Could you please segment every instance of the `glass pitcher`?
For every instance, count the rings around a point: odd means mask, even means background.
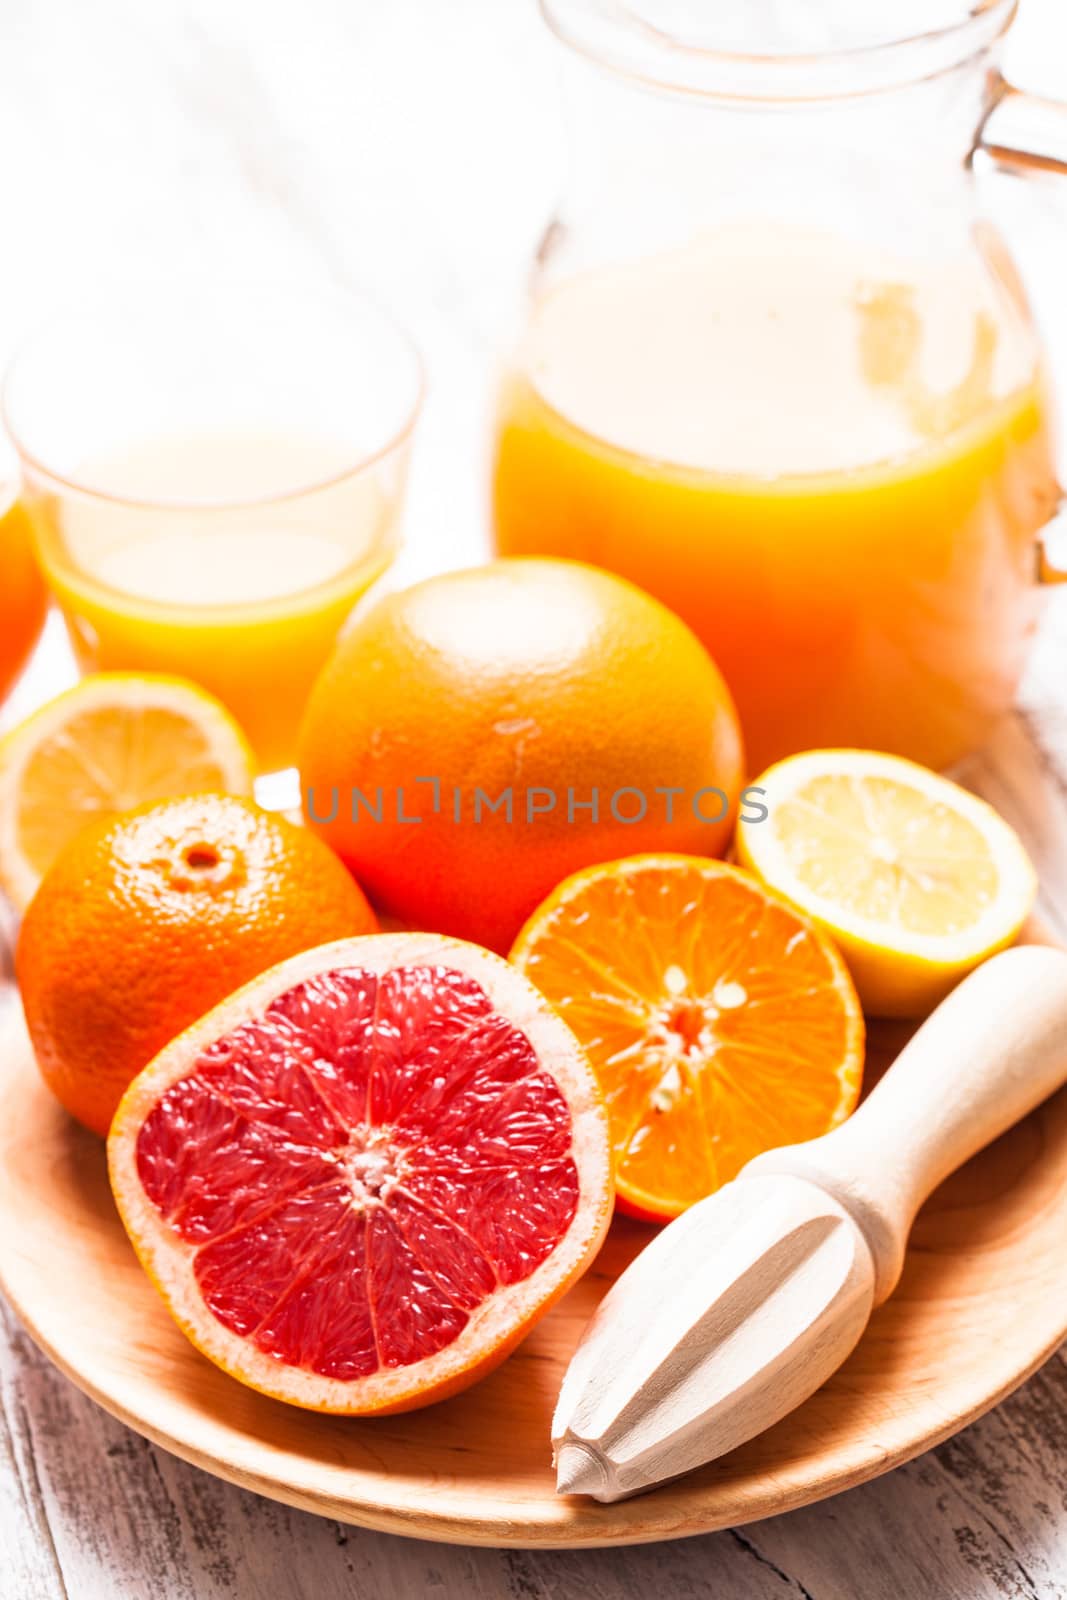
[[[752,771],[798,748],[851,744],[899,752],[942,768],[979,745],[1012,701],[1037,619],[1038,578],[1057,576],[1039,541],[1059,502],[1048,373],[1021,279],[998,231],[981,212],[976,151],[1020,172],[1067,170],[1067,109],[1010,90],[996,70],[997,50],[1016,0],[895,0],[895,4],[706,4],[701,0],[541,0],[543,15],[564,45],[573,159],[567,198],[542,239],[525,330],[511,352],[499,393],[493,484],[494,535],[500,553],[568,556],[615,570],[659,597],[690,623],[714,656],[738,700]]]

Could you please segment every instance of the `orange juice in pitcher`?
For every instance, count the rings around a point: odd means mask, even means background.
[[[1012,702],[1036,617],[1037,535],[1058,504],[1048,384],[1024,295],[999,235],[974,209],[971,172],[951,138],[972,136],[985,104],[980,55],[960,57],[931,88],[921,77],[898,84],[896,144],[889,141],[886,86],[855,93],[872,62],[853,63],[839,108],[831,69],[805,57],[766,60],[767,81],[752,79],[760,61],[700,50],[688,66],[683,40],[668,60],[606,18],[631,9],[552,0],[545,13],[582,56],[580,92],[595,96],[585,132],[595,150],[576,162],[576,194],[547,235],[526,329],[511,351],[499,391],[493,487],[494,535],[501,553],[563,555],[616,570],[662,599],[692,625],[720,665],[738,702],[753,770],[797,748],[849,744],[885,748],[943,767],[978,745]],[[591,90],[585,80],[599,51],[599,77]]]
[[[1033,339],[995,280],[960,263],[922,278],[818,236],[744,229],[712,236],[672,256],[571,279],[540,304],[503,397],[495,483],[496,536],[504,553],[548,551],[612,568],[656,594],[686,619],[709,647],[736,694],[753,762],[758,766],[788,750],[833,742],[902,749],[940,766],[979,742],[990,721],[1011,703],[1031,616],[1034,537],[1056,501],[1044,394]]]

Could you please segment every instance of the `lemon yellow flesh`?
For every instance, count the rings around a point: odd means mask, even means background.
[[[785,856],[800,883],[845,912],[922,935],[952,935],[972,928],[996,899],[999,875],[986,839],[972,822],[948,806],[888,778],[828,777],[814,780],[776,811],[773,824]]]
[[[766,821],[738,825],[738,859],[813,918],[835,939],[847,962],[866,1011],[876,1015],[917,1016],[929,1009],[969,970],[1016,938],[1036,897],[1036,876],[1019,838],[991,807],[950,781],[903,759],[874,752],[829,750],[804,753],[776,764],[755,782],[765,792]]]

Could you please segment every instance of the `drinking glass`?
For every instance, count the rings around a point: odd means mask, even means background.
[[[369,298],[272,286],[154,286],[58,317],[28,342],[9,369],[3,397],[4,417],[21,462],[22,497],[40,564],[62,611],[80,669],[157,671],[187,676],[220,697],[244,728],[265,772],[289,766],[307,693],[354,603],[394,557],[411,439],[423,392],[421,361],[407,336]]]

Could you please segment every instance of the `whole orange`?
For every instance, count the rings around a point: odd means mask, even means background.
[[[66,847],[46,874],[24,917],[15,960],[30,1035],[41,1074],[62,1104],[87,1127],[106,1134],[119,1100],[132,1079],[167,1043],[235,989],[292,954],[341,937],[375,931],[375,918],[360,889],[334,855],[309,832],[238,797],[208,794],[155,803],[88,827]]]
[[[729,839],[742,778],[742,748],[735,708],[718,670],[700,642],[671,611],[622,579],[581,564],[557,560],[511,559],[433,578],[378,601],[343,636],[314,687],[297,748],[306,818],[354,872],[377,904],[410,924],[505,950],[531,911],[562,878],[589,864],[649,850],[721,855]]]
[[[40,634],[46,614],[47,592],[33,553],[29,519],[21,504],[16,500],[0,517],[0,703],[13,687],[28,659]]]

